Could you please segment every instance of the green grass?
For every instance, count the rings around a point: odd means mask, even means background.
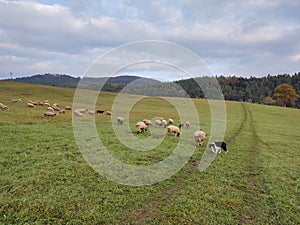
[[[177,174],[162,182],[152,185],[135,187],[118,184],[107,179],[93,170],[84,159],[75,142],[71,111],[52,119],[42,117],[46,107],[26,108],[27,100],[58,102],[61,106],[72,105],[74,89],[68,89],[13,83],[0,81],[0,102],[9,106],[9,110],[0,112],[0,191],[0,224],[7,224],[300,224],[300,184],[299,180],[300,164],[300,130],[298,126],[300,122],[300,110],[226,101],[227,113],[227,125],[225,138],[229,148],[229,154],[220,154],[204,172],[199,172],[199,162],[205,149],[201,147],[197,148],[191,159]],[[96,119],[97,132],[113,156],[124,162],[136,165],[149,165],[162,160],[171,153],[178,139],[174,137],[166,137],[160,145],[152,151],[140,152],[128,149],[115,137],[111,124],[110,117],[97,114]],[[135,132],[134,126],[136,121],[157,116],[174,118],[179,123],[178,113],[172,106],[162,99],[149,97],[138,102],[132,109],[129,122],[131,129],[127,132]],[[194,99],[199,114],[200,122],[210,136],[210,113],[207,101]],[[97,103],[97,108],[110,109],[116,94],[112,93],[102,93]],[[135,136],[144,140],[151,135],[149,131],[144,134]],[[12,104],[10,100],[21,98],[22,102]],[[195,130],[200,127],[193,123],[190,129]]]

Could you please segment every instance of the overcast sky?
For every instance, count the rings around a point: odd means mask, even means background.
[[[126,43],[145,40],[159,40],[173,42],[190,50],[198,55],[207,65],[212,74],[219,75],[254,76],[261,77],[269,74],[274,75],[284,73],[292,74],[300,71],[300,0],[251,0],[247,1],[233,0],[228,1],[224,0],[187,0],[183,1],[175,0],[144,1],[132,0],[115,1],[109,0],[72,1],[54,0],[20,1],[0,0],[0,79],[10,77],[10,72],[16,77],[47,73],[61,73],[81,76],[96,59],[108,51]]]

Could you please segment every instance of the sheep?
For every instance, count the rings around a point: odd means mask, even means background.
[[[164,127],[165,129],[167,125],[167,121],[163,119],[161,122],[162,122],[163,129]]]
[[[176,136],[180,136],[181,133],[179,127],[173,125],[169,125],[167,129],[167,134],[170,134],[174,133],[175,135]]]
[[[102,114],[106,111],[102,110],[97,110],[96,113],[99,114],[97,113]]]
[[[174,123],[173,119],[168,119],[168,124],[170,125]]]
[[[2,109],[7,110],[8,108],[9,107],[1,103],[0,104],[0,109]]]
[[[30,104],[37,105],[39,104],[37,102],[33,102]]]
[[[34,108],[35,108],[35,105],[32,103],[28,102],[27,105],[27,107]]]
[[[144,133],[144,131],[147,131],[147,126],[144,122],[140,121],[136,123],[137,133]]]
[[[36,102],[39,104],[37,105],[44,106],[44,103],[42,102]]]
[[[19,98],[18,101],[21,102],[22,102],[22,99]]]
[[[50,107],[50,104],[47,102],[45,102],[44,105]]]
[[[200,129],[194,133],[194,137],[195,145],[197,146],[201,145],[202,147],[203,143],[203,142],[206,138],[206,134],[204,130],[205,129],[200,128],[202,129]]]
[[[95,115],[95,112],[93,111],[88,111],[88,114],[91,115]]]
[[[87,109],[76,109],[77,111],[83,114],[84,113],[89,110]]]
[[[59,111],[60,114],[65,114],[65,110],[61,109]]]
[[[75,110],[74,111],[74,115],[81,117],[83,117],[83,113],[82,113],[77,109]]]
[[[184,122],[180,122],[179,126],[177,127],[181,128],[184,127],[185,123]]]
[[[186,128],[189,128],[190,127],[190,123],[191,122],[187,121],[185,123]]]
[[[155,125],[158,126],[162,126],[162,121],[160,120],[155,120]]]
[[[55,112],[51,112],[47,111],[45,113],[44,111],[44,116],[47,117],[52,117],[52,118],[57,115]]]
[[[47,109],[52,111],[53,113],[54,111],[54,110],[50,105]]]
[[[19,101],[16,99],[12,99],[11,102],[13,103],[17,103]]]
[[[124,118],[122,117],[118,117],[117,119],[117,123],[120,125],[122,125],[124,121]]]
[[[108,115],[112,115],[112,112],[110,111],[106,111],[105,114]]]
[[[59,108],[59,104],[58,103],[54,103],[53,106]]]
[[[69,106],[66,106],[65,109],[66,110],[70,110],[73,109]]]
[[[143,121],[147,126],[152,125],[152,121],[148,119],[144,119]]]

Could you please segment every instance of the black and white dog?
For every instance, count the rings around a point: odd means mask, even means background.
[[[227,146],[225,142],[211,142],[213,143],[209,144],[209,148],[213,151],[211,152],[217,153],[221,153],[222,148],[226,154],[227,152],[228,154]]]

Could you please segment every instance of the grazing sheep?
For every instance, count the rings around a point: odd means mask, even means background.
[[[144,119],[143,121],[147,126],[152,125],[152,121],[148,119]]]
[[[185,123],[186,128],[190,128],[190,123],[191,122],[187,121]]]
[[[181,128],[184,127],[185,123],[184,122],[180,122],[179,126],[177,127]]]
[[[117,123],[120,125],[122,125],[124,121],[124,118],[122,117],[118,117],[117,119]]]
[[[155,125],[158,126],[162,126],[162,121],[160,120],[155,120]]]
[[[174,123],[173,119],[168,119],[168,124],[170,125]]]
[[[22,99],[18,99],[19,102],[22,102]]]
[[[35,108],[35,105],[32,103],[28,102],[27,105],[27,107],[34,108]]]
[[[59,111],[60,114],[65,114],[65,110],[61,109]]]
[[[27,100],[29,101],[27,102],[32,104],[34,102],[31,100]]]
[[[47,102],[45,102],[44,105],[50,107],[50,104]]]
[[[6,110],[8,109],[8,106],[4,105],[5,104],[0,103],[0,109],[3,110],[1,109]]]
[[[37,105],[44,106],[44,103],[40,102],[36,102],[39,104]]]
[[[104,112],[107,114],[105,115],[112,115],[112,113],[113,112],[109,111]]]
[[[74,111],[74,115],[81,117],[83,117],[83,113],[82,113],[77,109],[75,110]]]
[[[73,109],[69,106],[66,106],[65,109],[66,110],[70,110]]]
[[[19,101],[16,99],[12,99],[11,102],[13,103],[17,103]]]
[[[54,110],[50,105],[47,109],[52,111],[53,113],[54,111]]]
[[[44,111],[44,116],[47,117],[52,117],[52,118],[57,115],[55,112],[51,112],[47,111],[45,113]]]
[[[97,113],[102,114],[106,111],[102,110],[97,110],[96,113],[99,114]]]
[[[84,113],[89,110],[87,109],[75,109],[81,113]]]
[[[147,125],[143,122],[141,121],[136,123],[137,133],[144,133],[144,131],[147,131]]]
[[[33,102],[30,104],[37,105],[39,104],[37,102]]]
[[[59,104],[55,103],[54,102],[53,106],[59,108]]]
[[[173,125],[169,125],[167,129],[167,134],[170,134],[174,133],[175,135],[176,136],[180,136],[181,133],[179,127]]]
[[[88,114],[91,115],[95,115],[95,112],[93,111],[88,111]]]
[[[167,125],[167,121],[163,119],[161,122],[162,122],[163,129],[164,127],[165,129]]]
[[[196,146],[203,145],[203,142],[206,138],[206,134],[204,130],[204,129],[201,128],[201,129],[195,132],[194,134],[194,138],[195,144]]]

